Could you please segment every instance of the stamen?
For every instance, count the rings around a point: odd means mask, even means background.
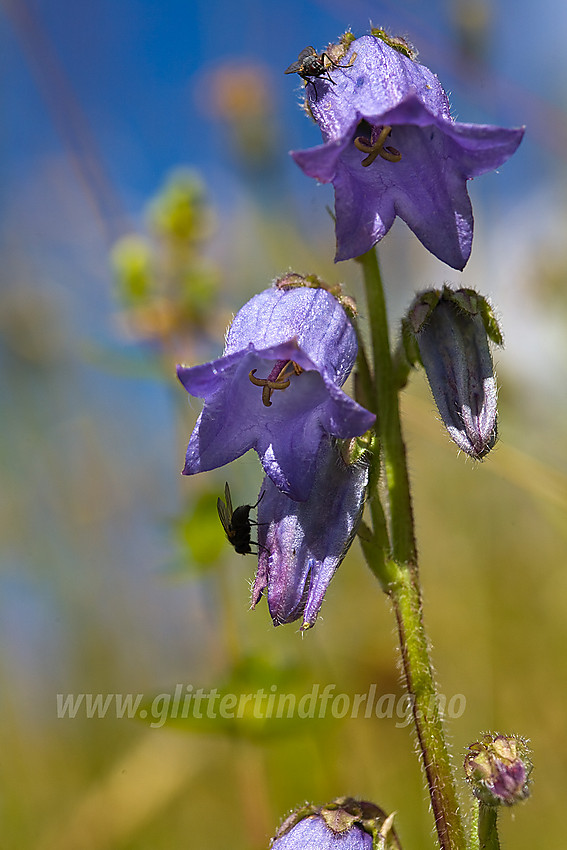
[[[262,387],[262,402],[267,407],[272,405],[271,398],[273,390],[285,390],[291,383],[290,379],[285,377],[288,374],[291,367],[296,375],[300,374],[305,370],[292,360],[279,360],[275,365],[266,379],[255,378],[256,369],[249,371],[249,379],[254,386]]]
[[[284,381],[271,381],[268,379],[259,379],[254,377],[257,370],[255,369],[250,371],[249,378],[252,383],[257,386],[265,387],[267,386],[273,389],[285,389],[290,385],[290,380]]]
[[[396,149],[391,146],[384,146],[385,141],[391,133],[392,126],[383,126],[374,141],[374,138],[377,128],[373,128],[371,139],[363,137],[355,137],[354,144],[360,151],[369,154],[362,160],[361,164],[366,167],[373,163],[377,156],[391,162],[399,162],[402,157],[401,153]]]

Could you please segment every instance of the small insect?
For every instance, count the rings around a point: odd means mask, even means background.
[[[263,491],[255,505],[242,505],[233,510],[230,489],[228,483],[225,483],[225,502],[219,497],[217,501],[218,514],[228,540],[238,554],[252,554],[251,544],[255,542],[250,540],[251,527],[258,524],[249,518],[250,511],[258,506],[266,491]]]
[[[328,63],[335,68],[347,68],[351,66],[356,57],[355,53],[348,65],[341,65],[333,61],[327,53],[323,51],[319,56],[313,46],[308,46],[301,51],[297,60],[290,65],[284,72],[286,74],[297,73],[307,84],[311,84],[315,92],[315,99],[317,99],[317,91],[313,79],[324,77],[332,84],[336,84],[330,76]]]

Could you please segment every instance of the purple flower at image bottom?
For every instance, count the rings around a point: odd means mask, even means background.
[[[467,180],[498,168],[514,153],[521,141],[524,130],[457,122],[451,118],[448,98],[437,78],[429,69],[374,35],[357,38],[340,61],[341,68],[328,68],[333,84],[325,76],[312,80],[306,91],[307,103],[323,135],[323,144],[311,149],[291,152],[295,161],[307,175],[335,187],[336,249],[335,261],[344,260],[364,254],[386,235],[396,216],[401,217],[429,251],[452,268],[463,269],[471,253],[473,230],[473,213],[466,186]]]
[[[355,824],[348,831],[343,833],[336,833],[330,829],[322,818],[318,816],[310,816],[301,821],[292,828],[290,832],[275,840],[271,846],[271,850],[323,850],[373,850],[373,836]]]
[[[265,472],[279,489],[293,499],[304,500],[309,496],[315,474],[315,462],[322,439],[328,437],[346,438],[363,434],[373,424],[375,417],[340,389],[354,365],[358,350],[355,330],[339,301],[325,289],[301,286],[294,288],[273,287],[253,297],[236,315],[228,332],[223,356],[208,363],[192,367],[177,366],[178,377],[190,395],[204,399],[204,406],[189,441],[183,474],[189,475],[223,466],[253,448],[258,454]]]
[[[308,804],[289,814],[280,826],[270,846],[271,850],[343,850],[372,850],[377,847],[383,850],[402,850],[393,824],[394,814],[387,816],[385,811],[370,801],[358,800],[348,797],[343,797],[321,806]]]

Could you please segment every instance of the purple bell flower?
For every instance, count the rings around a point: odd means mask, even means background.
[[[293,499],[304,500],[309,496],[315,474],[315,462],[322,438],[327,435],[344,438],[362,434],[373,424],[375,416],[355,402],[340,389],[353,367],[357,354],[356,333],[340,302],[325,289],[297,285],[298,276],[294,276],[295,286],[287,289],[284,282],[253,297],[237,314],[228,332],[223,357],[196,367],[177,366],[177,375],[189,394],[204,399],[205,403],[189,442],[183,474],[188,475],[217,468],[234,460],[252,448],[256,450],[266,473],[278,488]]]
[[[340,61],[340,68],[328,67],[332,83],[324,76],[309,81],[306,94],[309,109],[321,129],[324,143],[312,149],[292,152],[293,158],[308,176],[334,185],[337,247],[335,262],[364,254],[388,232],[396,216],[400,216],[429,251],[453,268],[462,270],[470,256],[473,232],[473,214],[466,187],[467,180],[499,167],[516,151],[525,130],[456,122],[451,118],[448,98],[437,78],[429,69],[416,62],[398,41],[395,49],[380,37],[368,35],[355,40]]]
[[[264,494],[258,508],[258,538],[259,546],[258,569],[252,593],[252,606],[256,605],[266,588],[269,609],[275,626],[302,618],[302,630],[306,630],[315,624],[327,587],[353,541],[362,514],[368,480],[368,465],[363,457],[357,462],[347,466],[336,445],[325,439],[319,449],[314,483],[309,499],[303,502],[295,502],[276,488],[267,476],[262,487]]]
[[[271,850],[320,850],[373,850],[373,840],[372,835],[366,832],[358,825],[352,825],[346,833],[335,833],[320,816],[313,815],[304,819],[294,826],[290,832],[275,840],[271,846]]]

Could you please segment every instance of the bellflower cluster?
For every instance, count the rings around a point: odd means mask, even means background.
[[[314,625],[327,586],[351,544],[362,513],[368,478],[367,464],[362,460],[348,465],[341,455],[336,441],[361,435],[371,428],[376,417],[340,390],[355,363],[358,348],[356,332],[341,302],[320,283],[291,274],[250,300],[236,315],[228,331],[223,357],[196,367],[178,366],[178,376],[189,393],[206,401],[190,439],[183,474],[191,474],[219,467],[233,460],[251,448],[256,449],[266,473],[259,502],[258,529],[259,564],[253,591],[253,606],[266,591],[273,624],[288,623],[303,615],[303,629]]]
[[[262,489],[264,494],[258,508],[258,538],[259,546],[258,569],[252,593],[252,603],[254,607],[266,589],[269,610],[275,625],[292,622],[302,616],[302,631],[314,625],[328,585],[352,542],[362,514],[368,479],[368,464],[364,455],[356,462],[346,463],[335,444],[325,439],[321,443],[317,458],[314,486],[310,496],[305,502],[293,502],[266,477]]]
[[[337,299],[324,288],[304,285],[288,287],[284,281],[252,298],[236,315],[228,332],[223,356],[206,364],[192,367],[179,366],[177,372],[180,380],[190,395],[205,399],[205,403],[189,442],[183,473],[187,475],[216,468],[228,463],[252,448],[258,453],[265,472],[279,490],[295,500],[307,500],[316,474],[316,460],[323,437],[348,438],[362,434],[373,425],[375,416],[358,404],[341,390],[354,364],[357,353],[356,333],[344,309]]]
[[[419,294],[415,299],[403,323],[406,352],[411,363],[421,362],[424,367],[438,410],[451,438],[462,450],[475,459],[482,459],[493,447],[497,438],[497,390],[489,340],[501,346],[502,338],[498,325],[487,300],[471,289],[452,290],[447,286],[441,290],[432,290]]]
[[[335,186],[336,248],[335,261],[344,260],[364,254],[389,231],[397,215],[402,218],[426,248],[449,266],[462,271],[470,255],[473,235],[473,214],[466,187],[466,180],[498,168],[514,153],[523,136],[523,130],[457,122],[451,117],[448,98],[437,77],[426,67],[416,62],[410,49],[400,40],[389,39],[381,30],[378,35],[367,35],[352,41],[334,66],[328,67],[328,75],[309,80],[306,95],[308,108],[321,130],[324,143],[312,149],[292,152],[293,158],[308,176]]]
[[[198,366],[178,366],[177,375],[189,395],[205,401],[188,443],[183,475],[221,468],[253,448],[262,463],[264,479],[256,501],[233,509],[229,484],[216,506],[227,538],[238,554],[249,554],[257,546],[258,566],[252,590],[252,608],[265,596],[274,626],[300,621],[301,632],[311,628],[318,618],[328,586],[355,538],[369,492],[371,525],[361,524],[363,556],[393,605],[400,644],[400,659],[441,848],[497,847],[496,811],[528,797],[531,765],[526,742],[514,736],[488,735],[470,746],[463,767],[478,804],[477,840],[467,836],[444,732],[424,622],[410,484],[398,396],[412,365],[423,365],[438,409],[452,440],[469,456],[481,460],[497,440],[497,392],[490,343],[503,344],[500,329],[487,299],[471,289],[434,288],[417,294],[402,322],[402,340],[396,352],[391,352],[385,294],[377,258],[369,252],[400,216],[432,255],[462,271],[471,253],[474,221],[466,181],[500,166],[517,150],[524,130],[455,122],[446,93],[433,72],[418,63],[406,42],[377,29],[359,39],[348,33],[320,54],[309,45],[284,72],[299,74],[305,84],[306,108],[322,130],[323,144],[291,155],[307,175],[335,186],[336,260],[359,258],[368,306],[368,348],[354,321],[354,304],[316,278],[289,273],[240,308],[227,331],[223,356]],[[390,815],[371,802],[342,797],[321,806],[305,805],[287,817],[270,843],[273,850],[402,850]],[[368,410],[342,390],[356,362],[356,397],[373,410]]]

